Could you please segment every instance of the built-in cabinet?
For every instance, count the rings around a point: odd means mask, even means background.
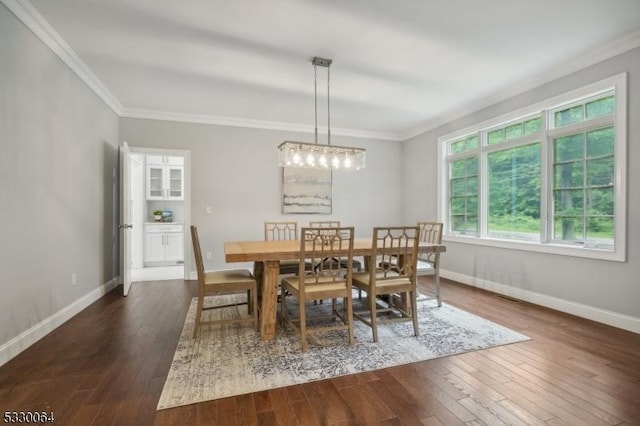
[[[146,155],[146,200],[184,200],[184,158],[177,156],[155,155]]]
[[[152,218],[152,212],[156,210],[166,211],[181,212],[184,198],[184,157],[180,156],[146,154],[145,158],[146,166],[146,185],[145,190],[147,203],[146,210],[148,217]],[[152,266],[164,266],[184,264],[184,231],[182,223],[174,223],[172,214],[168,222],[156,223],[145,223],[144,228],[144,238],[143,261],[145,267]]]
[[[144,225],[144,262],[145,266],[152,266],[175,265],[184,264],[184,239],[183,224],[178,224],[148,223]]]

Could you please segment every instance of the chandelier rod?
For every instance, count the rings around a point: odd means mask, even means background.
[[[315,128],[314,132],[315,140],[315,144],[318,144],[318,121],[317,100],[317,65],[314,60],[313,66],[314,64],[314,104],[315,124]]]
[[[331,137],[330,116],[330,68],[331,67],[327,66],[327,111],[328,133],[328,145],[331,145]]]

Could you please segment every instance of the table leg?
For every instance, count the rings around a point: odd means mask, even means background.
[[[262,282],[261,319],[261,339],[264,341],[273,340],[275,337],[275,331],[277,308],[277,293],[279,273],[279,261],[265,261],[262,273],[263,277]]]
[[[254,276],[258,284],[258,303],[260,303],[262,299],[262,295],[263,275],[264,266],[263,262],[254,262],[253,273]]]

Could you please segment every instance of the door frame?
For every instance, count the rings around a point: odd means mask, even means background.
[[[146,154],[157,155],[180,156],[184,157],[184,227],[183,231],[184,235],[184,280],[190,280],[192,275],[191,271],[195,270],[191,242],[191,234],[189,231],[191,224],[191,151],[178,149],[153,148],[139,147],[129,145],[130,152],[133,154]]]

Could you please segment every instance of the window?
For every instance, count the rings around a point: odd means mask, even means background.
[[[465,242],[614,260],[625,261],[626,189],[626,73],[444,137],[439,139],[442,180],[440,210],[446,239]]]
[[[451,229],[462,234],[476,234],[478,229],[477,217],[478,191],[478,173],[477,158],[470,157],[451,162],[451,172],[449,189],[450,195],[450,209]]]
[[[490,237],[497,238],[531,241],[539,240],[540,228],[540,172],[541,168],[540,153],[540,142],[530,144],[497,151],[487,154],[488,196],[488,224],[487,233]]]

